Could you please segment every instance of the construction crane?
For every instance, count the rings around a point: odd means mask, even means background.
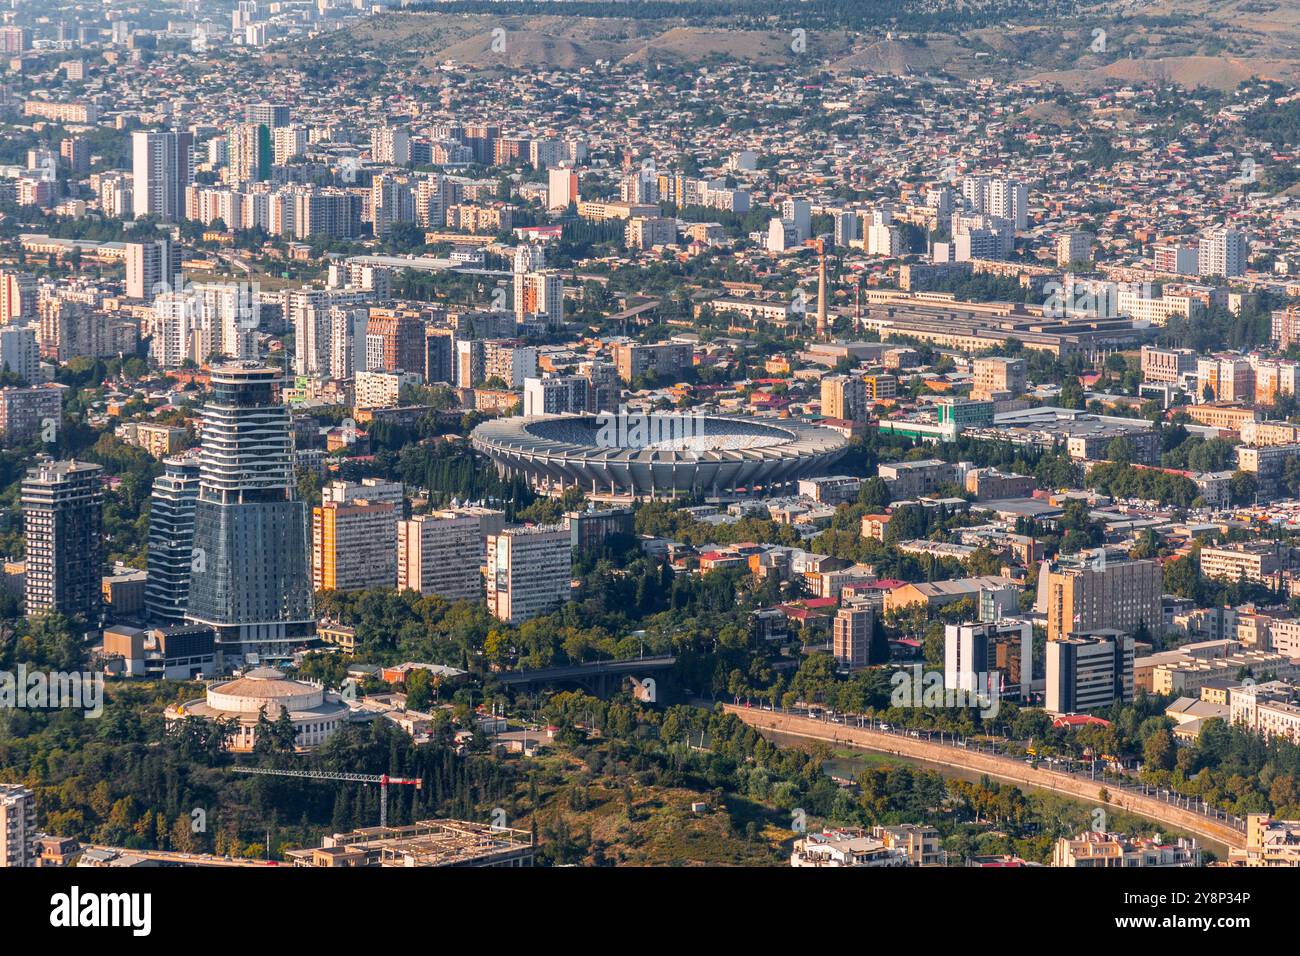
[[[316,771],[270,769],[247,767],[232,767],[235,772],[272,776],[278,776],[317,780],[356,783],[379,784],[381,790],[380,827],[387,827],[387,790],[389,785],[412,785],[418,790],[422,790],[422,781],[418,779],[391,777],[386,774],[381,775],[350,773],[335,773]]]

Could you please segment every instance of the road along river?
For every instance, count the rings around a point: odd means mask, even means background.
[[[1162,799],[1063,772],[1033,767],[1013,758],[974,751],[899,734],[815,720],[804,716],[724,704],[725,709],[756,729],[787,739],[777,741],[785,744],[800,738],[894,755],[925,764],[953,776],[984,775],[1021,786],[1053,792],[1092,805],[1102,805],[1101,790],[1107,790],[1107,804],[1198,836],[1210,850],[1225,859],[1227,847],[1242,848],[1245,835],[1226,821],[1213,819],[1191,809],[1175,806]]]

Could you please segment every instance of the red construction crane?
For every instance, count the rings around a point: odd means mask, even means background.
[[[387,827],[387,789],[389,785],[412,785],[418,790],[422,790],[422,781],[418,779],[391,777],[386,774],[380,775],[349,773],[334,773],[318,771],[290,770],[282,770],[246,767],[233,767],[234,772],[273,776],[293,777],[303,779],[379,784],[381,791],[380,826]]]

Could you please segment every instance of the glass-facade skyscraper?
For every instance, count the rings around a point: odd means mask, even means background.
[[[96,464],[74,461],[43,462],[29,470],[21,485],[26,547],[25,596],[27,615],[51,612],[80,616],[92,627],[98,624],[102,609],[103,544],[102,535],[102,467]]]
[[[199,492],[194,515],[194,543],[186,619],[215,628],[219,649],[226,663],[237,664],[284,659],[312,635],[314,624],[310,570],[310,534],[306,504],[294,500],[290,411],[274,398],[278,371],[255,363],[237,363],[214,368],[210,379],[213,395],[202,411]]]
[[[195,458],[167,458],[163,460],[164,474],[155,479],[152,488],[149,527],[145,605],[150,618],[158,623],[179,624],[184,620],[188,598],[193,546],[195,505],[199,489],[199,463]]]

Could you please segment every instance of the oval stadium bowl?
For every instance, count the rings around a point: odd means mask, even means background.
[[[630,498],[664,498],[699,495],[711,497],[749,493],[778,494],[803,478],[826,474],[847,449],[848,441],[835,430],[795,420],[763,420],[741,416],[622,412],[499,418],[477,426],[470,437],[475,448],[492,459],[503,475],[524,477],[537,489],[555,494],[576,486],[593,497]]]

